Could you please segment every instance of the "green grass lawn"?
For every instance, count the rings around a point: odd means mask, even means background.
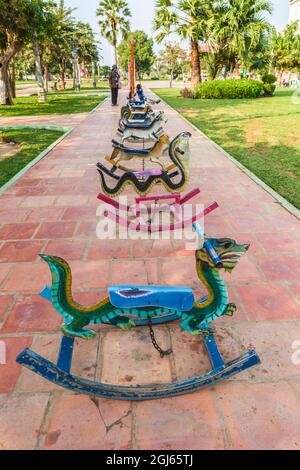
[[[106,96],[79,96],[81,95],[73,96],[66,96],[48,95],[47,103],[38,103],[38,99],[37,96],[15,98],[13,106],[0,106],[0,116],[21,116],[32,115],[67,114],[74,114],[88,112],[95,108]]]
[[[34,80],[17,80],[16,83],[17,87],[19,85],[35,85],[37,82]]]
[[[0,187],[1,187],[26,166],[31,161],[39,155],[44,150],[61,136],[65,132],[54,130],[34,129],[12,130],[0,130],[0,139],[21,144],[20,150],[14,155],[4,160],[0,161]]]
[[[179,90],[166,88],[152,90],[208,136],[217,143],[272,188],[279,193],[300,210],[300,98],[298,98],[299,104],[293,104],[292,99],[293,90],[278,90],[274,97],[249,100],[201,100],[185,99],[180,96]]]
[[[97,84],[97,88],[90,87],[86,86],[80,88],[82,89],[79,92],[74,90],[73,88],[68,88],[64,90],[53,91],[49,91],[49,93],[47,94],[53,95],[57,95],[72,94],[76,95],[81,94],[98,95],[101,93],[107,93],[110,91],[108,87],[103,86],[99,86],[99,84]]]

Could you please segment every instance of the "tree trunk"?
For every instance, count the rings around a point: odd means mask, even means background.
[[[12,60],[11,68],[10,73],[10,78],[11,94],[13,99],[16,98],[16,72],[14,60]]]
[[[49,88],[49,83],[48,85],[49,77],[49,67],[47,62],[44,67],[44,82],[45,90],[48,94]]]
[[[9,81],[9,61],[0,59],[0,105],[12,105],[13,103],[12,97],[10,92]]]
[[[115,64],[117,67],[118,65],[118,57],[117,48],[117,44],[115,43],[113,47],[114,47]]]
[[[46,92],[44,82],[43,74],[42,70],[41,63],[40,53],[36,37],[34,39],[34,50],[36,69],[38,81],[38,99],[39,103],[43,103],[46,102]]]
[[[173,84],[173,70],[172,68],[170,75],[170,88],[172,88]]]
[[[192,78],[191,83],[193,88],[194,87],[199,83],[201,83],[202,79],[201,75],[201,71],[200,54],[198,40],[192,39],[191,42],[191,60],[192,74]]]

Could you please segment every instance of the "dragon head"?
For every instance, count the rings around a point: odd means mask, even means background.
[[[191,137],[192,136],[190,132],[182,132],[174,139],[175,147],[175,155],[186,162],[188,162],[188,161],[190,157],[190,152],[189,141]]]
[[[250,244],[237,244],[236,241],[228,238],[223,238],[219,239],[213,238],[209,238],[208,241],[209,241],[221,260],[222,263],[220,267],[216,266],[209,255],[207,251],[204,247],[196,251],[196,257],[197,261],[201,261],[208,264],[212,268],[223,268],[227,271],[231,272],[237,264],[241,256],[246,253],[249,248]]]

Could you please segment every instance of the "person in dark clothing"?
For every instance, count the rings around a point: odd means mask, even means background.
[[[145,101],[145,97],[142,86],[143,85],[139,84],[137,85],[136,94],[137,94],[140,101]]]
[[[118,96],[118,91],[120,87],[120,75],[118,69],[116,65],[114,65],[111,70],[110,73],[109,78],[109,82],[111,90],[111,94],[112,104],[113,106],[117,106]]]

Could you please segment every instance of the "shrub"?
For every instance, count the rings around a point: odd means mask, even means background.
[[[276,86],[275,84],[268,83],[264,83],[263,85],[264,95],[267,96],[273,96],[274,92],[275,92]]]
[[[275,75],[271,74],[265,74],[263,75],[262,75],[261,79],[263,83],[270,84],[274,84],[277,80]]]
[[[263,85],[260,81],[243,79],[227,79],[225,80],[216,80],[208,81],[198,85],[195,92],[197,98],[210,99],[235,99],[252,98],[256,98],[262,95],[263,91]]]
[[[264,96],[273,96],[276,87],[275,83],[277,79],[276,78],[273,74],[265,74],[261,77],[263,84]]]
[[[192,89],[185,87],[184,89],[180,90],[180,95],[184,98],[190,98],[195,99],[196,97],[195,93]]]

